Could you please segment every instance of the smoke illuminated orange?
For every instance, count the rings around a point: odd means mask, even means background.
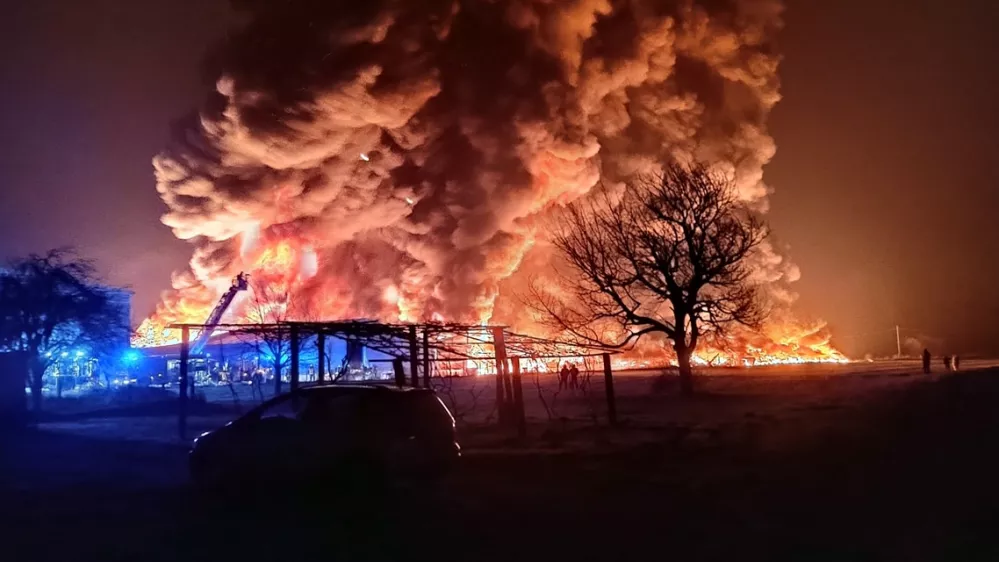
[[[759,333],[750,333],[740,330],[726,337],[722,345],[702,344],[693,357],[694,364],[700,366],[731,367],[747,367],[765,365],[815,363],[841,363],[849,361],[831,344],[828,332],[820,325],[810,327],[795,323],[770,323]],[[260,293],[234,303],[225,320],[231,323],[307,319],[289,315],[289,300],[305,297],[304,287],[311,278],[308,271],[302,272],[302,262],[314,254],[307,243],[294,237],[271,238],[265,247],[249,252],[243,267],[253,281],[251,290]],[[173,344],[179,342],[179,331],[166,328],[170,323],[201,323],[207,317],[216,299],[206,302],[181,299],[173,301],[174,308],[162,308],[140,325],[133,340],[134,345],[145,347]],[[617,369],[660,367],[674,362],[667,344],[646,341],[629,352],[615,357],[614,364]],[[379,319],[388,322],[421,321],[418,315],[408,308],[398,287],[391,283],[383,290],[382,297],[387,307]],[[350,312],[335,306],[335,302],[321,298],[311,298],[294,309],[310,311],[309,320],[335,320],[351,317]],[[475,355],[482,358],[467,360],[463,366],[464,373],[493,374],[495,369],[485,345]],[[544,372],[551,369],[544,361],[524,363],[523,370]],[[428,321],[439,322],[447,320],[436,312]],[[218,287],[226,287],[226,277],[219,280]],[[559,334],[534,334],[558,339]],[[520,263],[514,255],[512,263]],[[487,318],[478,320],[485,324]]]
[[[196,248],[188,270],[177,274],[157,309],[138,329],[136,345],[158,345],[178,339],[165,327],[176,322],[203,322],[237,273],[250,274],[251,290],[235,299],[224,322],[366,318],[392,322],[498,323],[520,332],[547,336],[519,299],[531,279],[549,276],[554,257],[543,227],[561,206],[591,195],[600,183],[612,192],[673,159],[698,159],[731,178],[740,201],[762,209],[771,190],[763,181],[763,169],[776,150],[765,124],[779,98],[779,53],[773,39],[782,25],[780,0],[738,0],[730,2],[677,2],[672,10],[653,0],[622,2],[371,2],[364,18],[344,18],[335,10],[303,10],[298,3],[244,3],[245,23],[231,32],[217,60],[233,63],[222,70],[208,106],[178,140],[154,159],[158,190],[168,209],[162,221]],[[700,364],[741,365],[844,360],[821,325],[805,325],[782,313],[758,334],[740,332],[700,348],[695,359]],[[797,269],[768,245],[752,263],[761,283],[788,310]],[[653,339],[620,360],[639,365],[669,362],[669,348]],[[256,48],[263,45],[298,45],[294,50]]]

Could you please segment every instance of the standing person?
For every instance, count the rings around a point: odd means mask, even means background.
[[[953,358],[952,366],[953,364],[953,370],[955,371],[959,370],[960,360],[959,356],[955,355]]]
[[[923,349],[922,356],[923,372],[926,374],[930,374],[931,370],[931,356],[930,352],[927,347]]]
[[[570,378],[570,388],[574,389],[578,388],[578,379],[579,371],[576,365],[572,364],[569,372]]]
[[[567,387],[569,379],[570,374],[570,370],[567,364],[563,364],[563,366],[559,374],[559,390],[562,390]]]
[[[945,371],[946,372],[951,370],[951,356],[946,354],[943,358],[943,363]]]
[[[262,402],[264,398],[262,387],[264,382],[264,378],[262,370],[258,369],[255,369],[251,376],[251,394],[255,396],[259,393],[259,400]]]

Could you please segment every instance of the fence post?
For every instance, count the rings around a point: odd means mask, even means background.
[[[403,361],[400,357],[393,360],[393,367],[395,378],[395,382],[398,387],[401,387],[405,385],[405,374],[404,370]]]
[[[605,390],[607,402],[607,414],[610,425],[617,425],[617,420],[616,403],[613,382],[610,355],[609,353],[602,353],[603,361],[605,385]]]
[[[283,347],[286,335],[283,327],[278,326],[274,335],[265,335],[262,337],[273,337],[273,344],[264,339],[274,356],[273,362],[275,385],[274,396],[280,395],[282,390],[283,362]]]
[[[505,392],[505,376],[507,356],[506,353],[504,332],[502,328],[493,328],[492,331],[494,347],[496,371],[496,407],[499,425],[505,425],[508,421],[508,411],[507,402],[509,398]]]
[[[423,333],[422,347],[423,349],[423,377],[424,387],[428,389],[431,388],[431,365],[429,343],[429,331],[425,326]]]
[[[410,368],[411,384],[414,388],[419,387],[419,358],[418,353],[419,351],[417,337],[417,329],[415,325],[411,325],[409,331]]]
[[[526,438],[526,417],[523,397],[522,380],[520,364],[520,357],[512,357],[513,400],[518,433],[518,437],[522,439]]]
[[[186,439],[188,400],[189,368],[189,357],[190,327],[185,325],[181,329],[180,365],[179,366],[179,392],[178,433],[181,440]]]
[[[321,385],[325,382],[326,362],[325,333],[321,331],[320,332],[317,337],[318,355],[317,378],[317,382]]]
[[[294,392],[298,389],[299,385],[300,368],[299,363],[300,339],[299,326],[293,324],[290,328],[290,334],[289,338],[290,346],[290,392]]]

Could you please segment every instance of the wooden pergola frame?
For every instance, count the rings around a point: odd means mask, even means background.
[[[511,332],[506,326],[447,323],[386,323],[364,320],[344,320],[324,322],[291,321],[276,323],[217,324],[211,328],[232,335],[269,336],[288,337],[290,353],[290,393],[299,389],[299,357],[303,338],[316,337],[319,354],[318,384],[326,384],[325,341],[327,337],[359,342],[366,347],[392,357],[396,385],[406,386],[404,362],[408,361],[410,366],[410,386],[417,387],[423,386],[430,389],[433,363],[471,360],[495,362],[496,368],[496,398],[500,425],[516,425],[520,435],[526,433],[521,375],[521,360],[602,356],[609,421],[616,424],[616,414],[610,356],[615,350],[589,345],[542,338]],[[177,323],[168,327],[181,330],[180,357],[180,385],[178,431],[182,439],[186,437],[191,332],[209,329],[205,324]]]

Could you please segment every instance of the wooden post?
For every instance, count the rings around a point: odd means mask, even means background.
[[[318,357],[317,380],[320,385],[324,383],[326,368],[326,362],[325,333],[321,331],[318,335],[317,343],[318,347]]]
[[[277,396],[281,394],[283,369],[282,367],[283,359],[283,347],[285,334],[282,327],[278,326],[276,333],[270,337],[274,337],[273,344],[267,343],[274,355],[273,365],[275,376],[275,388],[274,395]]]
[[[507,422],[513,424],[516,420],[516,415],[514,410],[515,406],[515,399],[512,381],[511,370],[509,362],[511,360],[507,359],[504,363],[503,375],[504,389],[504,396],[506,401],[507,415]]]
[[[520,364],[520,357],[514,357],[511,359],[512,365],[513,403],[518,433],[518,437],[522,439],[526,438],[526,417],[523,397],[522,380]]]
[[[400,357],[393,360],[393,367],[395,378],[395,382],[398,387],[401,387],[405,385],[405,375],[403,361]]]
[[[607,402],[607,414],[610,425],[616,425],[617,421],[616,402],[615,398],[610,357],[610,353],[602,353],[605,382],[605,391]]]
[[[498,416],[498,420],[501,425],[505,425],[508,421],[508,411],[507,402],[508,398],[505,393],[505,386],[504,375],[506,368],[506,363],[507,359],[504,334],[502,328],[493,328],[492,333],[494,341],[494,346],[496,370],[496,408]]]
[[[424,327],[422,344],[423,358],[423,379],[424,387],[428,389],[431,388],[431,367],[429,343],[429,331]]]
[[[409,331],[410,368],[411,384],[414,388],[419,387],[419,361],[418,350],[417,329],[415,325],[411,325]]]
[[[495,391],[496,393],[496,409],[499,423],[502,424],[505,420],[505,411],[504,388],[501,372],[503,371],[499,361],[497,361],[496,372],[496,387]]]
[[[290,335],[289,339],[290,345],[290,391],[294,392],[299,388],[300,367],[299,362],[300,340],[299,326],[293,324],[290,328]]]
[[[189,359],[190,327],[185,325],[181,329],[180,365],[179,366],[179,402],[178,433],[181,440],[186,439],[188,399],[188,391],[189,377],[188,373],[189,363]]]

